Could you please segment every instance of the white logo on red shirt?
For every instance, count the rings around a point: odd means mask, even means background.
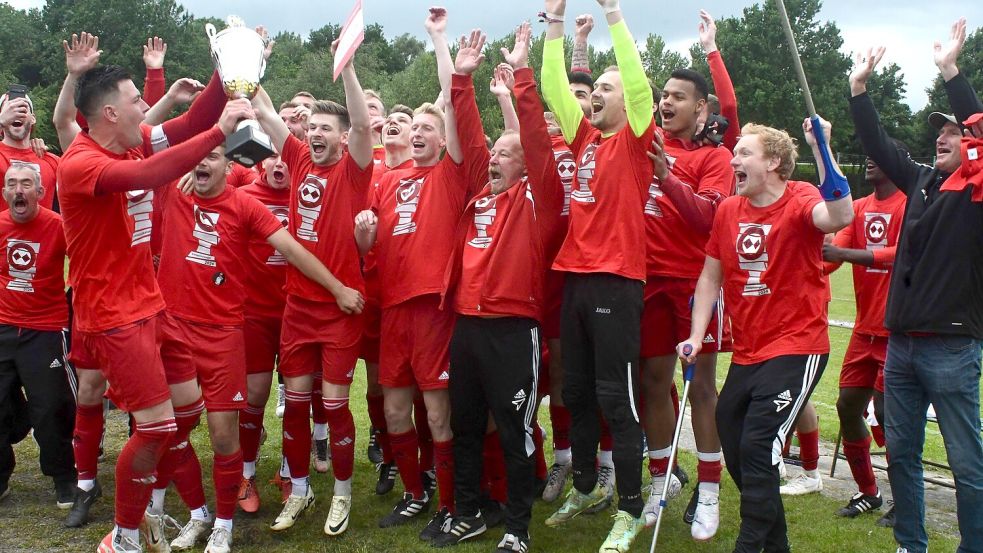
[[[395,212],[398,218],[393,230],[393,236],[415,233],[417,226],[413,218],[418,208],[422,187],[424,183],[424,178],[418,179],[401,179],[399,184],[395,192],[396,196],[396,205]]]
[[[887,244],[888,231],[891,218],[891,214],[887,213],[879,213],[865,212],[864,233],[867,251],[875,251],[885,248]],[[866,272],[879,273],[888,273],[887,269],[870,266],[866,268]]]
[[[289,212],[288,206],[278,205],[266,205],[265,207],[276,217],[285,228],[288,226]],[[274,249],[274,253],[266,260],[266,265],[277,266],[287,265],[286,258],[278,250]]]
[[[568,216],[570,209],[570,201],[573,182],[577,169],[573,153],[568,149],[562,149],[558,150],[554,150],[554,157],[557,165],[557,169],[559,177],[564,189],[564,201],[561,216]]]
[[[197,249],[192,251],[186,256],[186,260],[190,262],[212,267],[216,267],[216,261],[214,257],[211,253],[212,246],[218,244],[220,240],[216,227],[219,219],[219,213],[203,209],[197,205],[193,205],[194,212],[195,228],[192,235],[198,240]]]
[[[661,189],[660,184],[658,179],[654,178],[649,187],[649,197],[645,205],[644,210],[644,214],[654,217],[659,218],[663,217],[663,213],[658,204],[658,198],[662,197],[664,193]]]
[[[318,235],[314,226],[320,216],[327,180],[314,175],[308,174],[298,188],[298,211],[301,221],[297,229],[297,235],[298,239],[314,242],[318,242]]]
[[[596,201],[592,192],[589,186],[590,182],[593,180],[596,166],[595,155],[598,145],[593,143],[586,146],[580,161],[577,173],[578,189],[571,192],[571,199],[581,203],[593,203]]]
[[[150,242],[152,231],[152,222],[153,200],[154,194],[152,190],[142,191],[143,190],[126,191],[127,203],[127,213],[133,218],[134,224],[133,234],[131,238],[131,247],[141,244]]]
[[[766,239],[772,225],[765,225],[746,223],[739,223],[739,231],[736,246],[740,268],[748,272],[748,278],[743,291],[744,296],[758,296],[771,294],[771,290],[761,280],[761,276],[768,268],[768,253],[766,247]]]
[[[467,243],[474,248],[484,249],[489,247],[493,241],[493,237],[488,235],[488,232],[495,219],[496,213],[496,195],[492,194],[479,199],[475,203],[474,223],[476,234],[474,238]]]
[[[9,290],[28,293],[34,293],[33,280],[37,271],[36,264],[40,249],[40,243],[24,241],[10,237],[7,241],[7,258],[9,275],[12,280],[5,286]]]

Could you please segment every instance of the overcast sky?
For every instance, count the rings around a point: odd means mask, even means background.
[[[886,62],[899,63],[906,77],[908,103],[917,111],[927,102],[925,91],[937,73],[932,58],[932,41],[948,39],[950,24],[961,16],[968,18],[971,30],[983,24],[983,0],[825,0],[819,19],[834,21],[840,27],[845,43],[843,49],[846,53],[860,51],[874,45],[887,45]],[[283,29],[303,35],[330,22],[342,23],[350,10],[354,0],[305,1],[301,0],[184,0],[183,5],[195,15],[223,18],[230,13],[241,15],[249,26],[264,24],[275,34]],[[745,7],[755,4],[755,0],[704,0],[689,3],[690,7],[680,8],[681,2],[662,0],[622,0],[622,5],[633,34],[640,39],[650,33],[661,34],[672,48],[684,53],[697,39],[698,9],[705,8],[715,17],[739,15]],[[442,0],[450,13],[449,33],[453,36],[479,26],[492,37],[503,36],[524,19],[534,20],[543,3],[536,0]],[[366,23],[380,23],[389,37],[409,33],[424,35],[422,24],[428,7],[439,0],[363,0]],[[568,14],[593,13],[596,21],[603,21],[601,9],[594,0],[568,0]],[[607,35],[601,25],[590,37],[597,46],[607,46]],[[44,0],[6,0],[17,8],[42,6]],[[670,6],[674,10],[666,14],[661,8]],[[568,29],[572,33],[572,16],[568,20]],[[543,24],[536,24],[535,31],[544,30]]]

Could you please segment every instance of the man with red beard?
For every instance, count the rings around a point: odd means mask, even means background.
[[[245,282],[246,292],[243,330],[247,379],[247,404],[239,415],[239,435],[243,458],[242,480],[239,491],[239,505],[245,512],[254,513],[260,509],[260,497],[255,483],[256,465],[263,428],[264,411],[270,394],[273,370],[276,365],[281,333],[282,319],[286,298],[283,288],[286,280],[287,259],[263,238],[254,237],[250,240]],[[259,201],[284,227],[288,226],[289,204],[289,169],[277,154],[262,161],[262,176],[239,190]]]
[[[347,107],[330,101],[314,102],[309,119],[306,145],[290,133],[262,88],[254,99],[260,122],[291,171],[290,231],[300,243],[313,252],[344,285],[359,292],[358,307],[339,302],[315,282],[294,269],[287,268],[287,295],[282,327],[279,370],[284,377],[286,402],[283,424],[283,448],[291,473],[291,491],[282,511],[270,527],[277,532],[291,528],[302,513],[315,502],[308,480],[311,437],[308,419],[314,375],[321,374],[320,388],[330,430],[331,462],[335,478],[334,493],[323,531],[328,535],[338,535],[347,530],[351,508],[355,437],[354,420],[348,403],[362,332],[362,296],[365,284],[360,270],[359,252],[353,239],[355,215],[364,204],[371,178],[372,149],[368,110],[363,93],[351,61],[342,70]]]
[[[383,386],[387,427],[393,454],[406,490],[402,501],[378,523],[385,528],[409,523],[427,508],[432,497],[424,490],[417,453],[418,437],[412,421],[413,398],[418,388],[423,394],[433,441],[439,508],[419,537],[427,541],[433,539],[454,509],[452,432],[450,428],[449,375],[448,346],[453,329],[454,313],[439,309],[440,293],[444,290],[443,265],[453,249],[455,225],[473,191],[468,186],[475,169],[464,164],[463,148],[487,150],[481,131],[468,132],[469,142],[460,143],[450,105],[446,115],[432,105],[426,103],[415,111],[410,133],[414,168],[385,174],[377,189],[371,209],[358,215],[356,239],[363,254],[375,244],[379,269],[382,311],[379,383]],[[444,8],[432,8],[425,25],[434,43],[443,94],[449,98],[453,64],[445,34],[447,18]],[[473,33],[471,41],[461,46],[478,47],[479,36]],[[441,152],[446,144],[447,154],[441,159]]]
[[[375,250],[371,249],[363,255],[363,273],[366,284],[366,304],[363,314],[365,323],[359,357],[365,361],[367,381],[366,397],[373,438],[378,446],[380,458],[375,462],[379,473],[375,492],[379,495],[388,494],[394,486],[398,468],[395,463],[389,439],[385,415],[383,390],[379,382],[379,360],[381,321],[381,292]],[[383,175],[391,171],[411,168],[413,164],[411,154],[410,131],[414,112],[404,105],[395,105],[385,119],[381,131],[381,141],[385,156],[382,162],[375,164],[366,205],[370,205]]]
[[[211,522],[203,493],[200,466],[188,435],[197,426],[202,410],[207,409],[208,428],[214,453],[213,476],[216,494],[215,524],[205,549],[206,553],[228,553],[231,549],[232,517],[241,478],[243,457],[238,436],[238,412],[247,405],[247,378],[243,327],[249,243],[260,238],[278,251],[283,259],[334,296],[342,308],[355,309],[361,304],[358,291],[345,287],[312,254],[291,237],[278,218],[258,200],[226,184],[231,163],[226,159],[224,146],[217,147],[206,156],[192,172],[193,194],[189,196],[172,187],[163,188],[157,203],[162,213],[163,244],[158,278],[167,307],[161,327],[162,341],[161,353],[175,408],[178,431],[174,443],[161,461],[149,513],[162,514],[164,491],[171,478],[191,511],[191,519],[170,546],[179,550],[192,548]]]
[[[674,402],[670,394],[676,363],[675,344],[689,336],[690,303],[705,254],[704,249],[718,204],[732,193],[734,179],[729,149],[694,143],[699,117],[704,111],[709,88],[703,76],[689,69],[676,69],[664,85],[659,110],[662,125],[657,137],[654,159],[655,172],[645,207],[647,240],[645,302],[642,318],[642,388],[645,395],[644,412],[651,482],[644,513],[647,525],[654,525],[666,478],[671,478],[667,499],[677,496],[682,486],[668,465],[675,423]],[[722,302],[718,302],[717,314],[707,335],[689,395],[698,460],[698,485],[694,492],[691,532],[693,538],[702,541],[712,538],[719,524],[719,486],[721,470],[721,454],[714,417],[716,402],[716,354],[721,340]]]
[[[31,144],[31,135],[36,123],[33,103],[28,96],[9,98],[6,94],[0,97],[0,129],[2,136],[0,143],[0,174],[4,173],[14,163],[30,164],[38,168],[41,178],[41,184],[47,192],[39,197],[40,205],[48,209],[52,209],[56,187],[56,173],[60,158],[53,154],[47,153],[43,156],[38,156]],[[5,204],[0,206],[0,210],[8,208]]]

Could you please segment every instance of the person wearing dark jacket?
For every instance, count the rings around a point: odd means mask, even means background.
[[[925,552],[928,544],[924,523],[924,494],[921,458],[925,434],[926,412],[930,403],[934,406],[956,483],[957,515],[962,540],[957,552],[983,551],[983,444],[981,438],[979,389],[983,332],[983,202],[973,201],[973,187],[950,191],[944,182],[961,167],[960,146],[964,131],[959,122],[983,110],[983,105],[955,63],[966,37],[966,20],[954,23],[950,42],[935,47],[935,56],[955,116],[932,112],[928,122],[938,130],[935,167],[917,163],[891,142],[866,91],[866,82],[884,51],[870,51],[850,76],[852,117],[866,153],[908,197],[887,304],[885,324],[890,334],[885,371],[885,432],[890,455],[889,476],[897,511],[894,533],[899,553]]]

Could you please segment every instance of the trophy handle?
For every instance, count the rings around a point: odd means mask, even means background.
[[[210,42],[213,41],[217,33],[217,31],[214,25],[210,23],[206,23],[205,27],[206,33],[210,40]]]

